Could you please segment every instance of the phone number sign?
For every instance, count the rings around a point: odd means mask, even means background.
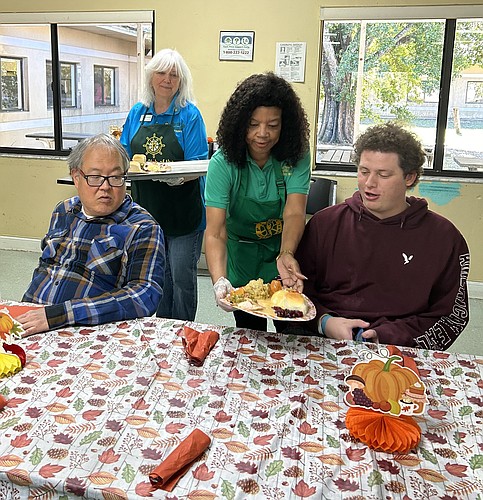
[[[219,56],[219,60],[236,60],[251,61],[253,60],[254,38],[254,31],[220,31]]]

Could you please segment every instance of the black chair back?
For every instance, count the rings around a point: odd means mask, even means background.
[[[337,181],[325,178],[312,178],[307,202],[306,214],[313,215],[318,211],[329,206],[334,205],[336,201]]]

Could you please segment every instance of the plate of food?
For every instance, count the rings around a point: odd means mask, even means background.
[[[262,279],[252,280],[246,285],[235,289],[222,300],[226,304],[235,308],[256,316],[284,321],[308,321],[314,318],[316,314],[315,306],[307,296],[291,288],[283,288],[279,280],[274,280],[270,283],[264,283]]]
[[[145,154],[135,154],[130,162],[129,173],[156,173],[167,172],[171,171],[171,166],[169,162],[165,162],[147,161]]]

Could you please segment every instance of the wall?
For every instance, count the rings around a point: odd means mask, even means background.
[[[217,124],[222,108],[237,83],[249,74],[275,69],[275,42],[305,41],[307,45],[305,83],[293,84],[305,107],[313,132],[315,125],[319,56],[319,11],[321,6],[395,6],[393,1],[361,0],[348,2],[308,0],[279,0],[275,2],[268,0],[247,0],[240,2],[185,0],[177,4],[152,0],[145,0],[140,4],[131,0],[117,0],[115,8],[110,0],[88,0],[66,7],[66,0],[46,0],[33,6],[31,0],[18,0],[13,4],[1,7],[3,12],[60,11],[132,10],[155,9],[155,48],[172,47],[182,52],[192,71],[198,104],[205,119],[209,136],[215,136]],[[66,175],[66,160],[0,157],[0,235],[34,238],[42,237],[48,224],[50,213],[56,203],[74,192],[71,187],[56,185],[56,179]],[[483,235],[481,230],[483,215],[482,184],[452,182],[447,184],[422,182],[420,189],[427,185],[435,201],[429,200],[431,208],[449,218],[457,225],[468,241],[472,255],[470,280],[483,282]],[[220,30],[255,30],[254,62],[218,61],[218,42]],[[479,4],[481,0],[465,1],[424,1],[400,1],[398,5],[438,5]],[[352,192],[355,186],[355,178],[339,178],[339,201]],[[169,16],[164,15],[169,7]]]

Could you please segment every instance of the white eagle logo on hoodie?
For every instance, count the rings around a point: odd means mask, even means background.
[[[404,265],[409,264],[409,262],[413,259],[413,255],[409,255],[409,256],[405,253],[403,251],[402,255],[404,260]]]

